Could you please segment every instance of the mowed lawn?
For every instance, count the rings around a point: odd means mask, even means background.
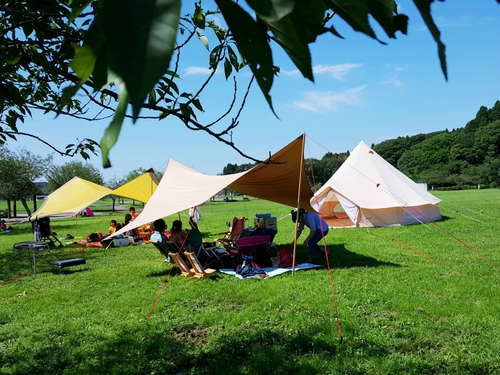
[[[87,265],[59,270],[48,264],[52,260],[48,253],[38,253],[36,278],[31,272],[28,254],[12,251],[13,243],[33,239],[30,224],[17,224],[12,234],[0,234],[0,283],[11,280],[0,287],[0,374],[494,374],[500,374],[500,189],[434,192],[443,201],[440,205],[444,220],[434,224],[389,228],[331,230],[326,239],[330,255],[331,274],[320,256],[314,260],[325,267],[319,270],[300,271],[262,280],[241,280],[222,274],[207,280],[188,280],[173,265],[164,263],[160,254],[151,244],[119,248],[91,248],[81,254],[82,246],[69,245],[53,251],[55,258],[81,256],[87,260]],[[246,216],[250,227],[256,213],[269,212],[278,218],[277,248],[291,248],[293,225],[289,217],[290,207],[251,198],[234,202],[207,202],[202,208],[200,227],[205,240],[211,240],[227,229],[225,223],[235,216]],[[105,232],[111,219],[123,220],[125,212],[111,213],[102,208],[95,218],[53,219],[53,229],[62,237],[69,233],[79,239],[91,232]],[[307,259],[307,249],[300,245],[297,256],[299,263]],[[179,217],[187,224],[187,212],[182,212]],[[176,215],[166,219],[169,226]],[[339,326],[344,340],[339,341]]]

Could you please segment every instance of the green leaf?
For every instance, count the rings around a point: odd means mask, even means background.
[[[445,50],[445,46],[440,39],[440,32],[435,24],[433,19],[431,15],[431,10],[430,6],[434,0],[413,0],[419,11],[423,19],[431,33],[438,46],[438,55],[440,60],[441,68],[446,80],[448,79],[447,72],[447,68]]]
[[[274,113],[270,92],[273,82],[273,62],[271,49],[268,43],[268,36],[265,29],[237,4],[230,0],[215,0],[230,29],[237,44],[239,51],[247,61],[269,106]]]
[[[106,128],[104,136],[101,140],[100,145],[103,161],[103,167],[107,168],[111,167],[111,163],[109,157],[109,152],[116,142],[120,133],[124,118],[126,113],[128,102],[128,93],[126,87],[122,87],[120,91],[119,98],[119,102],[113,119],[109,126]]]
[[[269,22],[276,21],[285,17],[293,12],[295,6],[296,0],[247,0],[247,2],[250,6],[260,17],[265,18]]]
[[[203,8],[200,7],[198,3],[196,3],[195,6],[195,12],[194,12],[192,20],[194,25],[199,28],[204,29],[205,29],[205,16],[203,12]]]
[[[149,98],[148,103],[152,105],[156,103],[156,93],[154,89],[150,91]]]
[[[395,38],[395,33],[400,30],[403,34],[407,34],[408,17],[405,15],[399,15],[395,14],[395,4],[394,0],[372,0],[368,2],[369,10],[371,14],[375,19],[382,27],[386,33],[390,38]]]
[[[107,78],[107,51],[105,37],[102,28],[102,17],[99,13],[95,18],[85,35],[83,46],[74,45],[75,53],[73,61],[69,64],[79,79],[80,80],[79,85],[81,86],[89,77],[92,74],[94,78],[95,90],[99,90],[103,86],[108,83]]]
[[[102,3],[103,28],[110,53],[108,62],[111,70],[124,80],[128,93],[128,97],[133,109],[133,120],[137,120],[141,107],[149,93],[168,68],[174,48],[179,24],[181,0],[155,0],[142,1],[139,7],[136,0],[107,0]]]
[[[221,46],[219,45],[215,47],[210,54],[209,61],[209,65],[214,68],[217,66],[218,60],[218,55],[221,48]]]
[[[79,80],[83,83],[89,78],[93,71],[97,57],[97,53],[88,45],[80,46],[74,45],[75,54],[75,58],[69,65],[73,70],[77,76]]]
[[[209,50],[209,42],[208,38],[204,35],[198,32],[197,33],[199,39],[204,45],[207,50]]]
[[[204,110],[199,99],[194,99],[192,102],[193,104],[199,111],[204,112]]]
[[[326,0],[325,2],[343,19],[355,30],[363,33],[373,38],[378,40],[374,32],[369,23],[368,18],[369,10],[367,1],[338,0]]]
[[[233,66],[236,70],[237,72],[239,69],[239,64],[237,56],[231,46],[228,46],[228,53],[230,61]]]
[[[63,89],[63,92],[61,98],[61,102],[59,103],[58,110],[58,116],[62,109],[65,105],[71,102],[71,98],[76,94],[80,87],[80,85],[72,85]]]
[[[68,19],[68,22],[73,22],[80,14],[93,0],[69,0],[68,5],[72,10],[70,15]]]
[[[226,80],[228,79],[232,72],[232,66],[230,62],[226,57],[224,63],[224,68]]]
[[[280,44],[304,76],[312,81],[314,80],[312,69],[311,57],[308,45],[316,40],[317,36],[322,34],[328,30],[323,26],[324,19],[324,15],[327,8],[322,0],[310,0],[308,1],[297,1],[292,12],[280,18],[258,14],[259,18],[265,22],[274,35],[276,42]]]
[[[7,49],[2,48],[0,58],[8,64],[11,65],[15,65],[20,60],[22,56],[22,52],[20,50],[13,48],[5,48]]]

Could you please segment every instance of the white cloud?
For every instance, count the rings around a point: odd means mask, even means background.
[[[194,75],[208,75],[212,73],[212,69],[205,67],[190,66],[185,69],[185,76]]]
[[[396,66],[388,65],[387,68],[393,70],[394,70],[394,72],[393,76],[385,80],[381,81],[381,83],[393,86],[393,87],[400,88],[404,86],[404,82],[399,78],[399,74],[405,71],[409,68],[408,67],[407,65],[403,66]]]
[[[313,73],[316,75],[322,75],[326,74],[330,75],[333,79],[341,80],[348,74],[351,69],[358,68],[362,66],[362,64],[356,63],[345,63],[347,64],[331,65],[317,65],[313,67]],[[296,69],[291,71],[286,71],[282,70],[282,73],[289,76],[301,76],[300,70]]]
[[[340,105],[356,106],[361,104],[361,95],[363,90],[368,86],[364,85],[350,89],[342,93],[314,91],[308,91],[304,93],[304,100],[292,102],[295,107],[310,111],[321,113],[331,111],[337,111]]]
[[[399,79],[397,74],[393,75],[395,76],[389,78],[389,79],[382,81],[383,85],[384,84],[390,85],[397,88],[403,87],[404,85],[403,81]]]
[[[350,70],[354,68],[358,68],[362,66],[362,64],[356,63],[345,63],[347,64],[333,65],[318,65],[313,67],[313,72],[318,75],[325,74],[329,74],[334,78],[340,80],[348,74]]]

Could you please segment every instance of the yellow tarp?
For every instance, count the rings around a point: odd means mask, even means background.
[[[112,193],[112,190],[78,177],[75,177],[45,198],[45,200],[41,207],[36,212],[31,215],[30,220],[57,214],[68,215],[75,214],[81,211],[97,200],[107,195]]]
[[[158,186],[159,182],[152,168],[146,172],[129,182],[114,190],[112,193],[114,195],[125,197],[142,202],[146,203],[151,197]]]

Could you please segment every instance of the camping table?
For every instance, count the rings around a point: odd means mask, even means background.
[[[19,242],[14,244],[13,249],[14,250],[22,251],[23,250],[32,252],[33,260],[33,269],[34,275],[36,278],[36,252],[39,251],[49,251],[50,255],[52,256],[51,250],[49,244],[45,242],[39,241],[28,241],[26,242]]]

